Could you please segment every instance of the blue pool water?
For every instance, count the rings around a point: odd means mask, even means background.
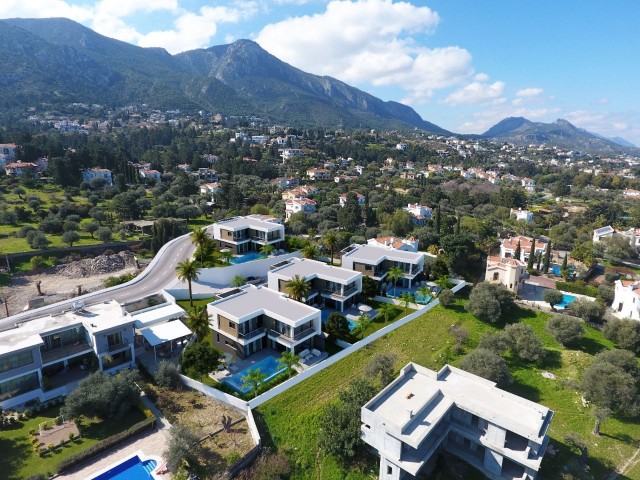
[[[566,308],[575,300],[575,296],[571,295],[563,294],[562,301],[562,302],[556,305],[555,304],[555,308],[561,309],[565,309]]]
[[[251,371],[259,369],[268,376],[263,380],[267,382],[272,379],[280,373],[286,370],[286,366],[280,364],[275,357],[268,357],[253,365],[245,369],[226,378],[222,382],[226,384],[236,391],[244,394],[250,391],[249,387],[242,388],[242,377],[244,377]]]
[[[399,289],[396,290],[396,296],[393,295],[393,289],[387,291],[387,296],[393,298],[399,298],[400,300],[400,295],[407,292],[407,291],[413,295],[415,299],[416,303],[423,304],[427,304],[432,299],[432,295],[427,294],[426,297],[420,294],[415,291],[410,291],[406,290],[402,291]]]
[[[557,264],[551,264],[551,270],[553,274],[557,276],[561,276],[561,266]],[[570,275],[571,273],[572,275],[575,270],[574,266],[569,266],[568,268]]]
[[[242,256],[230,259],[230,263],[233,264],[240,264],[256,260],[265,258],[265,256],[259,253],[248,253]]]
[[[136,455],[105,472],[93,478],[92,480],[148,480],[153,479],[151,472],[156,468],[157,464],[156,460],[147,460],[143,461]]]

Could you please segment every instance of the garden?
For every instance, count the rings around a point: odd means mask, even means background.
[[[357,378],[366,378],[366,367],[381,353],[394,358],[394,375],[409,360],[436,370],[446,364],[459,365],[463,358],[477,346],[483,334],[500,332],[508,324],[528,325],[539,339],[546,355],[536,362],[526,362],[509,352],[504,357],[514,381],[505,389],[551,408],[556,412],[549,431],[555,455],[548,454],[542,465],[541,475],[545,478],[560,479],[565,465],[574,465],[580,462],[583,447],[588,451],[588,478],[605,478],[635,453],[640,437],[640,424],[637,419],[617,415],[611,416],[602,424],[601,437],[591,435],[594,425],[594,408],[583,404],[577,387],[585,370],[598,352],[610,349],[615,345],[596,328],[584,324],[583,337],[572,348],[563,346],[550,335],[546,326],[552,315],[516,307],[510,314],[506,323],[483,322],[465,310],[466,298],[457,298],[447,309],[439,305],[414,321],[392,332],[262,405],[255,411],[265,445],[286,453],[293,467],[292,479],[315,478],[370,478],[377,470],[377,459],[371,456],[358,455],[351,459],[344,459],[332,454],[319,455],[323,432],[328,427],[325,409],[338,401],[337,392],[345,391]],[[446,467],[438,472],[438,478],[457,478]]]

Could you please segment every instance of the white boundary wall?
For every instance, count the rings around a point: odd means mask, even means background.
[[[246,415],[248,410],[248,403],[245,401],[236,397],[225,393],[221,391],[197,381],[183,375],[180,375],[183,384],[189,387],[199,391],[204,394],[239,410]]]
[[[240,264],[223,267],[207,268],[201,269],[199,273],[197,283],[210,285],[223,286],[228,286],[233,278],[237,276],[247,277],[251,276],[258,277],[266,277],[272,265],[285,261],[291,258],[298,258],[301,254],[300,250],[294,252],[270,257],[260,260],[256,260]]]

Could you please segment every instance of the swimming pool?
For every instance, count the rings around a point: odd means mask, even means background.
[[[562,298],[562,302],[558,303],[560,304],[555,305],[555,308],[560,309],[565,309],[574,301],[576,297],[572,295],[564,294],[563,294]]]
[[[233,264],[240,264],[260,259],[266,258],[265,256],[259,253],[248,253],[239,257],[235,257],[231,259],[230,258],[230,263]]]
[[[156,467],[158,463],[155,459],[142,460],[138,455],[134,455],[134,456],[125,460],[119,464],[100,474],[92,478],[92,480],[148,480],[156,478],[151,473]]]
[[[276,358],[270,356],[247,368],[224,379],[222,382],[226,384],[236,391],[236,392],[244,394],[250,391],[249,387],[242,388],[242,377],[245,377],[250,371],[259,370],[266,374],[267,376],[263,382],[267,382],[286,370],[286,366],[280,364]]]

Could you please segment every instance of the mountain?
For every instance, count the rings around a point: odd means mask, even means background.
[[[395,102],[386,102],[334,78],[309,74],[279,60],[252,41],[242,40],[229,44],[172,55],[160,48],[142,48],[103,36],[71,20],[56,17],[52,19],[16,19],[0,20],[0,55],[11,68],[0,71],[0,109],[21,109],[44,102],[56,105],[75,102],[102,104],[109,107],[122,106],[132,103],[146,103],[155,108],[201,109],[233,115],[256,115],[275,121],[330,127],[401,128],[415,127],[439,134],[450,135],[448,131],[422,119],[411,107]]]
[[[522,117],[509,117],[499,122],[481,135],[482,138],[498,140],[522,145],[537,144],[548,144],[571,150],[590,151],[604,153],[627,153],[633,145],[623,145],[612,140],[577,127],[565,120],[559,119],[551,123],[533,122]]]
[[[611,137],[613,138],[609,138],[609,140],[621,146],[629,147],[633,148],[637,148],[638,147],[634,144],[620,137]]]

